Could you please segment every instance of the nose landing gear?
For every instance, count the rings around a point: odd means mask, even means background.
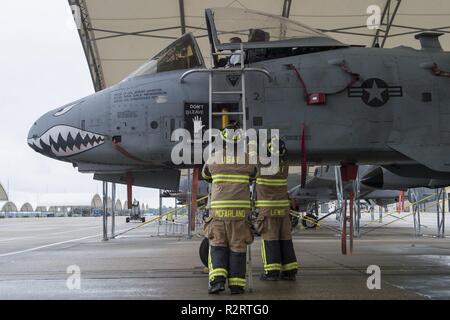
[[[139,201],[134,200],[133,204],[132,205],[132,210],[130,214],[130,217],[126,217],[126,223],[128,223],[131,221],[139,221],[143,223],[147,220],[146,219],[141,213],[140,207],[139,205]]]

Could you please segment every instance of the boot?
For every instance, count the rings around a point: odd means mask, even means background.
[[[294,281],[296,280],[296,276],[297,270],[290,270],[288,271],[282,271],[280,277],[281,280],[290,281]]]
[[[245,291],[243,287],[239,286],[229,286],[230,292],[232,294],[243,294]]]
[[[278,281],[280,277],[280,273],[277,271],[269,271],[266,273],[262,273],[260,276],[260,280],[265,281]]]
[[[225,289],[225,284],[222,282],[217,282],[215,283],[210,285],[208,289],[208,293],[211,294],[217,294],[221,291],[224,291]]]

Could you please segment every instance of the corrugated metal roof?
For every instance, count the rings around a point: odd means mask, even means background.
[[[388,34],[384,47],[392,47],[403,45],[419,48],[419,42],[412,36],[421,31],[434,29],[446,33],[441,39],[444,49],[450,49],[449,27],[447,21],[450,16],[450,1],[438,0],[431,2],[419,0],[255,0],[151,0],[132,0],[126,1],[104,0],[69,0],[69,4],[79,6],[80,10],[74,9],[75,17],[79,16],[76,12],[81,12],[82,27],[80,33],[88,60],[96,89],[117,83],[153,55],[165,47],[184,32],[193,32],[205,57],[209,56],[209,44],[205,27],[204,10],[209,7],[240,7],[281,15],[284,8],[289,8],[289,18],[320,30],[344,43],[372,46],[376,35],[378,35],[378,42],[382,45],[384,35]],[[367,29],[368,11],[372,5],[377,5],[385,13],[383,23],[378,31]]]

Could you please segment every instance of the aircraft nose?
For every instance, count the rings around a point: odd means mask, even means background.
[[[361,179],[361,183],[365,185],[373,188],[380,189],[383,187],[384,181],[383,171],[381,167],[377,167],[377,168],[371,171],[367,174]]]
[[[35,128],[37,124],[35,121],[34,124],[30,127],[27,137],[27,141],[29,145],[31,141],[29,140],[36,138],[37,138],[37,134],[35,132]]]
[[[84,125],[79,116],[80,109],[73,108],[83,102],[76,102],[50,111],[39,118],[30,128],[27,138],[27,142],[30,147],[37,152],[49,157],[60,159],[74,156],[104,144],[106,140],[106,136],[97,132],[92,132],[85,129]]]
[[[40,136],[39,131],[40,126],[39,124],[39,120],[36,120],[30,128],[27,137],[27,144],[34,150],[38,152],[42,153],[42,148],[40,142]]]

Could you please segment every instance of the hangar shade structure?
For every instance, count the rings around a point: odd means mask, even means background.
[[[103,207],[102,200],[98,194],[93,195],[88,193],[52,193],[50,194],[45,194],[40,196],[38,206],[49,207],[89,207],[93,208],[102,209]]]
[[[391,47],[402,45],[420,48],[419,42],[414,38],[414,34],[429,30],[445,33],[440,39],[444,49],[450,49],[450,27],[447,21],[450,16],[450,0],[435,0],[431,2],[420,0],[222,0],[213,1],[201,0],[133,0],[127,1],[105,0],[68,0],[76,21],[80,22],[79,33],[96,91],[119,82],[150,58],[186,32],[192,32],[197,39],[204,58],[208,57],[210,52],[205,20],[205,8],[214,7],[231,7],[255,10],[275,15],[281,15],[314,28],[346,44],[372,46],[378,43],[380,46]],[[379,29],[368,29],[367,24],[369,17],[374,13],[372,5],[380,7],[381,24]]]
[[[32,206],[29,202],[25,203],[21,206],[20,211],[21,212],[32,212],[34,211]]]
[[[8,201],[8,196],[6,192],[1,183],[0,184],[0,201]]]
[[[6,201],[8,202],[4,202],[0,203],[0,212],[8,213],[13,212],[17,212],[18,210],[16,204],[10,201]]]

